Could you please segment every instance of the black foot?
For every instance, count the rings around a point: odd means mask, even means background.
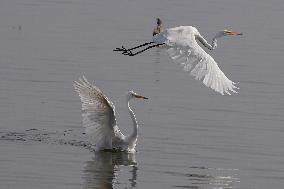
[[[134,56],[134,54],[130,51],[132,50],[126,49],[123,45],[121,48],[117,48],[112,51],[118,51],[122,52],[123,55]]]
[[[121,48],[117,48],[112,51],[122,51],[122,53],[126,53],[127,51],[127,50],[123,45]]]

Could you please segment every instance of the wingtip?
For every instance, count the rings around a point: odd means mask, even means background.
[[[85,75],[82,75],[82,79],[86,82],[88,82],[87,77],[86,79]]]

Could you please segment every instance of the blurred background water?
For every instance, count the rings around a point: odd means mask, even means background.
[[[90,0],[1,0],[0,5],[0,142],[0,188],[42,189],[49,188],[192,188],[210,189],[237,188],[253,189],[282,188],[284,183],[284,100],[284,67],[283,62],[284,42],[284,0],[266,0],[237,1],[229,0],[143,0],[100,1]],[[234,81],[239,82],[239,94],[231,96],[221,96],[194,80],[177,65],[171,63],[163,51],[158,49],[133,57],[122,56],[111,50],[122,45],[131,46],[150,40],[156,17],[161,17],[166,28],[182,25],[194,25],[209,41],[218,30],[229,28],[245,33],[242,37],[220,39],[218,47],[214,52],[210,52],[226,75]],[[137,153],[133,155],[121,153],[104,153],[94,154],[86,145],[86,139],[81,126],[80,103],[78,96],[73,90],[72,82],[83,74],[90,80],[95,80],[97,84],[112,100],[116,105],[120,127],[123,132],[128,133],[131,129],[125,102],[125,92],[132,89],[148,97],[148,101],[132,102],[140,126]]]

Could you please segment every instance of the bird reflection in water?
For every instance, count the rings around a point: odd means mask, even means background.
[[[96,152],[93,160],[86,162],[86,165],[84,169],[84,179],[85,181],[83,185],[83,189],[91,189],[95,188],[106,189],[110,189],[115,188],[114,186],[121,183],[126,184],[130,187],[136,187],[137,172],[138,170],[137,164],[135,160],[135,154],[125,153],[127,152],[105,152]],[[128,179],[129,183],[121,182],[118,179],[119,173],[122,172],[122,167],[124,166],[128,167],[132,170],[129,171],[130,174]]]

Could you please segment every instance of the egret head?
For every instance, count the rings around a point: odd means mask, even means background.
[[[127,94],[127,100],[129,100],[133,98],[144,99],[148,99],[148,98],[138,94],[133,91],[129,91]]]

